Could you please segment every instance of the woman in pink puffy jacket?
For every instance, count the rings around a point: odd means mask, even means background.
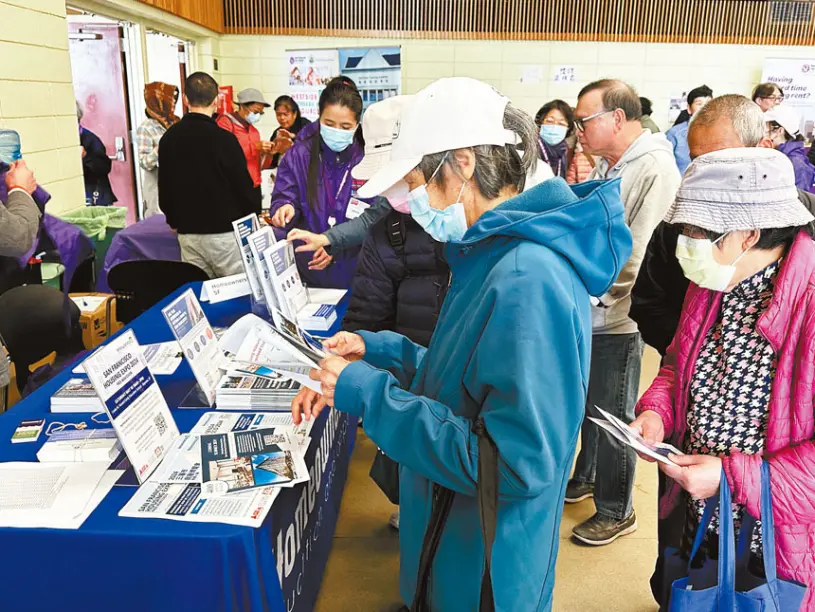
[[[717,493],[723,468],[733,494],[733,518],[738,529],[745,511],[760,520],[760,472],[762,460],[770,462],[777,551],[764,551],[759,527],[752,534],[750,570],[763,573],[762,554],[776,553],[779,576],[815,586],[815,456],[813,402],[815,395],[815,244],[811,238],[813,217],[798,199],[792,165],[774,149],[745,148],[720,151],[698,157],[689,168],[666,220],[682,227],[676,254],[686,276],[691,280],[677,332],[655,381],[637,405],[638,418],[632,424],[649,442],[669,442],[686,454],[671,457],[680,467],[659,464],[667,479],[659,501],[660,541],[688,555],[707,498]],[[714,516],[703,549],[716,558],[718,519]],[[651,584],[658,601],[670,586],[659,584],[659,563]],[[802,609],[815,610],[815,589],[809,589]]]

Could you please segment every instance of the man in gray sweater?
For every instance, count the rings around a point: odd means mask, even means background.
[[[681,179],[677,169],[670,144],[662,137],[643,129],[639,121],[642,113],[638,95],[632,87],[618,80],[601,80],[588,85],[580,92],[575,114],[579,137],[584,150],[599,159],[589,179],[621,179],[621,196],[625,207],[626,219],[633,236],[632,254],[611,290],[593,303],[592,313],[593,333],[591,368],[587,402],[587,414],[595,414],[595,404],[628,423],[633,421],[639,383],[643,345],[636,324],[629,316],[632,289],[651,235],[673,201]],[[632,502],[636,455],[630,447],[623,447],[589,421],[585,421],[574,476],[567,486],[566,502],[575,503],[594,496],[596,514],[573,529],[573,537],[584,543],[600,547],[636,530],[637,524]]]

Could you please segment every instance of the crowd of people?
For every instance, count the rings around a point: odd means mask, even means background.
[[[216,278],[243,271],[231,222],[261,210],[261,170],[277,169],[268,218],[278,238],[296,243],[298,270],[308,286],[351,289],[342,332],[325,342],[330,354],[312,374],[322,391],[303,390],[292,406],[295,422],[316,417],[327,405],[360,419],[365,432],[398,469],[400,510],[391,520],[400,533],[400,591],[410,610],[470,610],[491,597],[497,610],[542,610],[551,608],[562,505],[593,500],[595,513],[572,530],[575,541],[604,546],[638,529],[632,497],[638,455],[583,417],[600,407],[632,426],[649,444],[668,442],[683,453],[660,465],[659,554],[650,587],[663,607],[670,596],[666,558],[671,549],[688,559],[708,501],[725,478],[733,494],[732,516],[714,516],[699,555],[716,559],[720,519],[751,529],[750,571],[761,575],[764,555],[776,555],[779,576],[808,585],[815,581],[815,375],[815,169],[800,130],[800,118],[776,84],[760,84],[751,96],[720,95],[703,85],[688,92],[686,112],[664,134],[651,117],[651,102],[621,80],[603,79],[584,86],[574,104],[552,99],[532,118],[495,89],[472,78],[442,78],[415,94],[391,98],[364,109],[360,92],[347,76],[331,80],[319,96],[319,119],[309,122],[289,95],[268,103],[256,88],[241,91],[234,112],[217,115],[218,85],[211,76],[197,71],[184,82],[185,117],[174,116],[178,89],[158,82],[146,87],[147,116],[136,138],[150,212],[162,211],[180,239],[182,258]],[[37,184],[23,162],[15,162],[5,176],[9,189],[0,254],[14,254],[27,244],[40,214],[32,197]],[[766,551],[761,526],[761,469],[770,464],[776,550]],[[657,379],[637,401],[644,344],[655,347],[663,359]],[[85,129],[86,182],[97,204],[115,196],[89,168],[95,144]],[[271,107],[280,127],[265,141],[255,125]],[[811,590],[802,609],[815,609]]]

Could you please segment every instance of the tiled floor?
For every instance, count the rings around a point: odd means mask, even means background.
[[[554,608],[556,612],[653,612],[658,608],[652,600],[648,584],[656,554],[656,467],[639,461],[634,501],[640,527],[636,532],[606,547],[594,548],[577,545],[569,537],[572,527],[594,512],[591,500],[565,507],[561,530]],[[373,443],[360,431],[352,460],[339,522],[315,612],[392,612],[399,607],[398,581],[398,537],[387,525],[388,518],[394,509],[367,476],[375,451]],[[649,349],[644,357],[641,390],[645,389],[656,374],[658,355]]]

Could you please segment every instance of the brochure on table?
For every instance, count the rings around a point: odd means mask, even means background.
[[[221,376],[219,368],[222,357],[215,335],[192,289],[188,289],[161,311],[163,314],[189,363],[196,380],[210,406],[215,402],[215,391]]]
[[[260,222],[256,214],[252,214],[232,222],[234,234],[242,255],[242,261],[245,273],[254,299],[260,303],[265,303],[265,300],[256,268],[254,264],[254,256],[249,244],[248,237],[259,230],[261,226]]]
[[[299,426],[294,424],[291,412],[281,413],[247,413],[225,412],[208,412],[201,416],[196,425],[191,429],[190,433],[208,435],[272,428],[278,429],[282,428],[288,431],[292,440],[299,446],[301,452],[305,452],[310,442],[309,435],[314,424],[313,420],[303,420]]]
[[[328,303],[319,303],[312,299],[309,291],[303,283],[296,265],[294,246],[288,242],[279,242],[262,252],[266,265],[271,277],[271,283],[276,295],[281,312],[290,320],[297,320],[299,324],[306,328],[325,331],[331,328],[337,318],[335,300]]]
[[[261,526],[279,492],[281,487],[262,487],[223,496],[204,498],[202,494],[202,487],[200,483],[176,484],[153,482],[147,482],[138,489],[120,512],[118,516],[137,518],[154,518],[195,522],[216,522],[257,528]]]
[[[179,438],[151,479],[152,482],[202,484],[202,497],[213,497],[247,489],[274,485],[290,487],[309,480],[309,474],[299,445],[292,440],[289,428],[281,427],[212,434],[184,434]]]
[[[85,368],[89,378],[104,405],[114,429],[141,484],[151,475],[180,434],[165,399],[148,367],[132,330],[127,330],[85,360]]]
[[[170,341],[168,342],[157,343],[140,346],[146,360],[149,369],[154,376],[161,375],[173,375],[183,359],[183,355],[180,346],[177,341]],[[75,374],[85,374],[84,363],[81,363],[71,371]]]
[[[274,317],[275,312],[282,309],[281,305],[278,303],[277,296],[272,285],[269,268],[262,254],[276,242],[272,229],[268,226],[265,226],[256,232],[248,236],[247,240],[252,255],[254,267],[260,283],[265,303],[270,314]]]

